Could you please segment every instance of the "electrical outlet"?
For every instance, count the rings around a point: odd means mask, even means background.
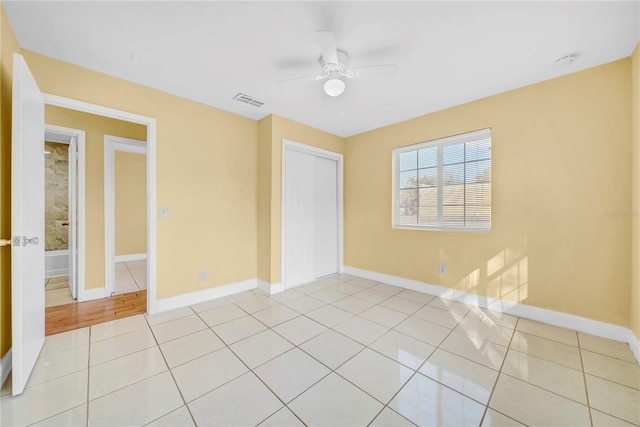
[[[440,264],[439,267],[439,273],[442,274],[446,274],[446,264]]]
[[[206,270],[202,270],[199,275],[200,279],[200,281],[205,281],[207,278],[207,272]]]

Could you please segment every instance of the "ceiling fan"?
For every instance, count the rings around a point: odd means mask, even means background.
[[[397,73],[397,64],[389,64],[363,67],[347,68],[348,56],[346,52],[337,49],[334,35],[331,31],[317,30],[316,35],[322,55],[320,59],[321,69],[321,73],[317,75],[300,77],[279,82],[280,83],[305,80],[318,81],[324,80],[323,89],[326,94],[332,97],[336,97],[342,94],[346,88],[345,79],[375,78],[394,77]]]

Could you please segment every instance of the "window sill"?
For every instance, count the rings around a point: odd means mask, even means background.
[[[416,230],[423,231],[442,231],[465,232],[475,232],[486,233],[491,231],[491,228],[480,228],[462,227],[430,226],[417,226],[405,225],[393,224],[392,228],[395,229]]]

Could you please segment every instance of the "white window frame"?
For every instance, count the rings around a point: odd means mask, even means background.
[[[490,128],[480,130],[410,145],[396,148],[393,151],[393,207],[392,224],[393,228],[402,229],[445,231],[486,232],[491,231],[492,221],[490,215],[490,223],[489,227],[482,227],[454,226],[442,225],[442,186],[443,166],[442,151],[443,147],[471,142],[492,137]],[[438,147],[438,182],[437,186],[438,190],[438,225],[422,225],[400,224],[400,205],[399,201],[400,191],[400,155],[404,153],[432,147]],[[493,154],[489,159],[492,164],[493,159]]]

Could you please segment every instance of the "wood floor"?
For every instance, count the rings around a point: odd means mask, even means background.
[[[146,290],[141,290],[92,301],[67,304],[45,308],[45,334],[46,336],[68,331],[146,312],[147,299],[146,294]]]

